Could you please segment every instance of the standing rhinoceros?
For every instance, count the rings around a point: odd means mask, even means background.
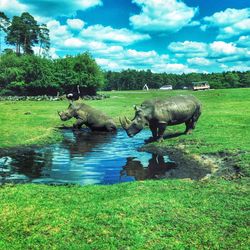
[[[102,112],[91,107],[91,106],[81,103],[83,104],[77,104],[71,103],[66,111],[61,112],[57,111],[62,121],[65,121],[70,119],[74,117],[78,120],[73,124],[73,128],[75,128],[79,129],[84,124],[88,127],[93,131],[102,131],[111,132],[116,130],[116,126],[112,119]]]
[[[122,127],[126,130],[127,134],[131,137],[137,134],[143,129],[145,125],[149,125],[149,127],[152,133],[152,137],[147,141],[159,141],[163,139],[163,135],[165,130],[167,126],[177,125],[178,124],[185,123],[186,127],[185,133],[190,133],[192,129],[194,129],[197,121],[201,113],[201,105],[197,99],[193,96],[184,96],[180,95],[182,96],[178,96],[167,98],[157,98],[149,100],[143,102],[140,107],[135,107],[135,116],[131,122],[126,116],[124,120],[120,119]]]

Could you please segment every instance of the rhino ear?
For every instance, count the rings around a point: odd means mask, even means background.
[[[138,106],[134,105],[133,106],[135,111],[141,111],[141,110]]]

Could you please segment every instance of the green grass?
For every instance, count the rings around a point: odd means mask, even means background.
[[[20,185],[0,187],[0,249],[249,249],[249,188],[247,184],[248,177],[241,180],[227,181],[219,179],[201,182],[176,180],[148,181],[107,186],[89,186],[85,187],[71,186]],[[227,154],[232,157],[235,165],[239,166],[246,176],[249,176],[250,153],[250,89],[231,89],[199,92],[179,91],[149,91],[108,92],[111,98],[99,101],[88,101],[87,103],[109,114],[118,123],[119,116],[133,117],[133,104],[140,104],[143,100],[158,96],[167,96],[179,94],[195,94],[203,104],[203,112],[196,129],[192,135],[184,135],[166,140],[155,145],[163,147],[181,147],[191,154]],[[67,108],[68,102],[42,102],[0,102],[0,149],[26,145],[50,143],[60,140],[60,135],[54,128],[62,124],[55,111]],[[178,131],[184,131],[184,125],[169,127],[166,133],[174,133]],[[70,125],[74,121],[69,121],[64,125]],[[32,112],[26,116],[24,112]]]
[[[32,185],[10,186],[3,188],[0,193],[0,249],[238,249],[249,249],[249,235],[250,231],[248,225],[249,214],[247,208],[248,201],[247,190],[243,185],[227,182],[201,182],[171,181],[152,181],[122,184],[110,186],[64,187],[36,186]]]

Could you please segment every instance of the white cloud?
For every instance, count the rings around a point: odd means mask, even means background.
[[[48,52],[48,56],[53,59],[55,59],[59,58],[59,57],[56,52],[57,52],[56,48],[53,48],[52,46]],[[34,52],[34,54],[39,55],[43,55],[43,52],[40,47],[36,46],[32,48]]]
[[[156,56],[157,55],[156,51],[146,51],[148,52],[142,51],[137,51],[133,49],[129,49],[128,51],[127,49],[128,54],[130,57],[141,58],[145,59],[146,58],[151,58]]]
[[[207,30],[208,26],[209,25],[202,25],[201,24],[200,29],[205,32]]]
[[[131,44],[136,42],[150,39],[150,36],[147,34],[141,34],[137,32],[132,31],[125,28],[117,29],[115,29],[109,26],[103,26],[99,24],[91,26],[90,26],[85,29],[81,31],[81,35],[83,38],[92,39],[103,41],[120,43],[127,44]]]
[[[206,17],[203,19],[208,22],[212,25],[217,26],[227,26],[235,23],[245,19],[249,17],[249,10],[248,8],[244,9],[233,9],[229,8],[224,11],[214,13],[212,16]]]
[[[227,71],[239,71],[243,72],[246,71],[250,71],[250,66],[244,65],[235,65],[230,67],[229,68],[228,66]]]
[[[239,45],[241,47],[245,47],[250,49],[250,36],[249,35],[247,36],[241,36],[237,42],[236,41],[237,45]]]
[[[84,26],[85,22],[80,19],[67,19],[67,23],[70,28],[74,30],[81,30]]]
[[[93,32],[93,37],[83,37],[82,34],[73,34],[69,25],[61,25],[59,21],[55,20],[50,20],[47,25],[50,30],[50,33],[51,43],[59,49],[65,51],[71,51],[71,52],[75,50],[75,54],[76,53],[82,52],[87,50],[93,52],[93,54],[98,55],[102,54],[105,55],[109,53],[113,53],[113,54],[118,56],[119,52],[123,50],[123,47],[119,45],[114,44],[112,45],[108,45],[102,41],[94,38],[94,34]],[[98,33],[97,36],[99,36]]]
[[[103,69],[108,70],[120,71],[128,68],[132,69],[143,70],[150,69],[155,73],[159,72],[178,73],[176,74],[195,72],[198,70],[189,67],[180,63],[169,63],[169,55],[159,55],[155,50],[149,51],[140,51],[129,49],[128,50],[124,49],[118,51],[110,52],[105,55],[103,54],[98,54],[97,50],[93,53],[96,59],[97,57],[97,62]]]
[[[122,70],[123,69],[127,69],[126,67],[121,65],[117,63],[111,59],[99,58],[97,58],[95,59],[98,65],[102,68],[107,70],[118,71]]]
[[[52,59],[56,59],[59,58],[59,57],[56,52],[57,52],[56,48],[50,48],[49,54]]]
[[[214,13],[212,16],[208,16],[204,18],[206,25],[201,26],[201,30],[205,30],[210,27],[216,27],[219,29],[219,33],[217,37],[217,39],[226,39],[230,38],[234,36],[240,35],[250,31],[250,8],[240,9],[233,9],[229,8],[224,11]]]
[[[237,44],[231,43],[226,43],[222,41],[215,41],[209,45],[210,52],[209,55],[212,58],[216,58],[218,62],[230,62],[245,61],[250,59],[250,52],[248,49],[244,48],[240,48],[235,45]]]
[[[71,49],[73,48],[74,49],[83,48],[81,47],[85,46],[85,43],[80,40],[81,39],[75,38],[69,38],[64,41],[64,46]]]
[[[189,23],[197,12],[198,8],[189,7],[181,1],[177,0],[133,0],[132,2],[136,4],[142,8],[142,12],[140,14],[131,16],[130,19],[131,25],[136,29],[144,31],[169,32],[176,32]]]
[[[199,26],[201,24],[200,21],[196,21],[198,20],[190,22],[187,26],[192,26],[190,27]]]
[[[47,23],[47,26],[50,31],[50,35],[51,43],[55,45],[55,46],[59,46],[61,44],[66,40],[72,37],[72,35],[70,31],[68,29],[67,25],[61,25],[59,21],[55,20],[52,20]]]
[[[187,60],[189,64],[194,65],[203,66],[207,66],[212,64],[212,62],[205,58],[197,57],[193,58],[188,58]]]
[[[173,52],[176,53],[181,53],[186,54],[190,53],[194,54],[199,53],[206,53],[207,51],[207,44],[202,42],[189,41],[186,41],[182,42],[173,42],[169,44],[168,49]]]
[[[8,15],[20,15],[24,11],[29,11],[32,15],[36,15],[44,17],[48,17],[52,18],[53,17],[65,15],[67,16],[71,15],[75,15],[77,10],[85,10],[92,7],[97,6],[102,6],[102,0],[70,0],[72,1],[64,0],[41,0],[37,1],[31,0],[0,0],[0,9]]]
[[[219,56],[223,55],[224,56],[235,54],[237,53],[237,50],[240,50],[232,43],[228,43],[221,41],[216,41],[210,44],[210,46],[211,54],[216,57]]]
[[[1,0],[0,3],[0,9],[1,11],[6,13],[8,17],[9,15],[12,16],[18,13],[19,14],[28,10],[28,6],[27,6],[24,4],[20,3],[20,1],[16,0]]]
[[[203,43],[191,41],[186,41],[184,42],[174,42],[169,44],[168,48],[172,53],[173,51],[176,58],[187,58],[187,61],[190,65],[205,66],[211,65],[217,62],[220,63],[230,62],[245,61],[250,60],[250,49],[242,47],[237,47],[236,43],[227,43],[223,41],[215,41],[211,43]],[[244,37],[242,37],[242,41],[246,42]]]
[[[163,63],[159,64],[153,65],[152,69],[153,69],[152,71],[157,73],[158,72],[163,72],[179,74],[185,73],[198,72],[198,70],[193,68],[190,68],[186,65],[179,63],[175,63],[173,64],[169,63],[163,64],[165,63]]]

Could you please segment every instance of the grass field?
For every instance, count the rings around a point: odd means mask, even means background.
[[[248,181],[250,160],[250,97],[250,89],[231,89],[227,90],[215,90],[200,92],[191,92],[199,98],[203,105],[203,112],[196,129],[192,135],[183,135],[169,139],[155,145],[162,147],[181,147],[191,154],[226,155],[244,172],[245,178],[232,181],[227,181],[220,179],[200,182],[180,180],[147,181],[109,186],[96,186],[80,187],[76,186],[62,187],[35,185],[21,185],[0,187],[0,249],[249,249],[249,193]],[[35,144],[42,144],[60,140],[60,135],[54,128],[62,124],[55,111],[64,109],[69,104],[65,102],[0,102],[0,150],[12,147]],[[127,92],[109,92],[110,98],[99,101],[88,101],[88,103],[112,116],[117,123],[119,116],[126,115],[131,118],[134,112],[132,106],[152,97],[191,93],[187,91],[172,91],[166,92],[152,91],[148,92],[136,91]],[[184,125],[169,127],[167,133],[173,133],[184,130]],[[64,124],[69,125],[74,121],[70,121]]]

